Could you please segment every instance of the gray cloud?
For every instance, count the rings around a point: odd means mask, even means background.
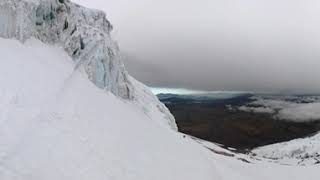
[[[205,90],[240,90],[247,91],[303,93],[301,92],[320,93],[320,2],[316,0],[229,0],[120,0],[75,0],[81,3],[95,8],[104,9],[115,27],[114,36],[118,41],[122,50],[127,53],[126,64],[130,73],[140,80],[151,86],[191,88]]]

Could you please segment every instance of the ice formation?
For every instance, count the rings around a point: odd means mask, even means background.
[[[161,116],[165,118],[168,122],[158,121],[165,126],[168,126],[175,130],[177,129],[174,118],[163,104],[160,103],[144,85],[142,85],[128,75],[121,60],[120,52],[116,42],[111,38],[110,33],[112,30],[112,24],[107,20],[104,12],[98,10],[88,9],[73,3],[68,0],[0,0],[0,37],[7,38],[14,38],[24,43],[28,39],[35,38],[47,44],[53,44],[61,46],[74,61],[76,69],[81,68],[87,73],[88,77],[94,84],[100,88],[111,92],[117,96],[127,100],[135,101],[150,117],[155,108],[162,113]]]

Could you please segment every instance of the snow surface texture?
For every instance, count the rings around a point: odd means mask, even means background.
[[[72,58],[76,65],[76,69],[80,67],[85,69],[89,79],[98,87],[107,91],[110,91],[117,96],[135,101],[152,117],[154,111],[160,111],[165,119],[158,122],[175,130],[178,128],[173,117],[165,106],[156,99],[144,85],[142,85],[128,75],[121,60],[119,49],[117,45],[111,38],[110,34],[112,26],[105,16],[104,12],[85,8],[70,2],[70,0],[0,0],[0,37],[17,39],[23,42],[32,37],[38,39],[47,44],[56,44],[64,48],[65,52]]]
[[[280,143],[266,146],[255,149],[252,153],[256,154],[257,156],[274,160],[277,162],[288,164],[299,165],[305,165],[320,164],[320,134],[316,134],[316,135],[311,137],[300,139],[293,140],[288,142]]]
[[[151,179],[168,180],[172,179],[193,180],[198,178],[206,180],[214,176],[213,167],[206,150],[191,140],[184,140],[181,135],[152,121],[138,107],[135,102],[122,100],[112,94],[97,88],[87,80],[83,71],[74,71],[74,65],[68,55],[59,47],[48,46],[37,40],[28,40],[24,45],[14,40],[0,39],[0,51],[1,55],[0,72],[0,179],[7,180],[95,180],[108,179],[135,180]]]
[[[245,106],[238,107],[238,110],[249,112],[260,113],[265,113],[274,114],[274,119],[287,120],[298,122],[315,121],[320,120],[320,100],[319,96],[301,97],[295,96],[291,96],[285,97],[281,99],[277,99],[277,96],[273,97],[271,96],[267,97],[253,96],[254,101]]]

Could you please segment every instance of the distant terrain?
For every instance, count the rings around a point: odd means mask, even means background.
[[[315,103],[319,101],[318,96],[304,95],[294,96],[272,95],[263,95],[243,94],[233,95],[227,94],[224,96],[220,94],[216,96],[214,95],[186,95],[164,94],[157,95],[161,101],[165,103],[176,119],[180,131],[184,133],[192,135],[196,137],[237,149],[239,151],[249,150],[256,147],[290,140],[310,136],[314,134],[320,130],[320,122],[315,119],[311,121],[297,121],[281,119],[276,114],[293,107]]]

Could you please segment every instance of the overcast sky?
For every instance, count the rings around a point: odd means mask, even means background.
[[[312,93],[320,93],[320,0],[315,0],[74,0],[77,2],[95,8],[103,9],[114,26],[113,36],[118,42],[122,51],[127,56],[126,65],[130,73],[138,79],[151,86],[188,88],[202,90],[238,90],[245,91],[301,93],[305,92]]]

